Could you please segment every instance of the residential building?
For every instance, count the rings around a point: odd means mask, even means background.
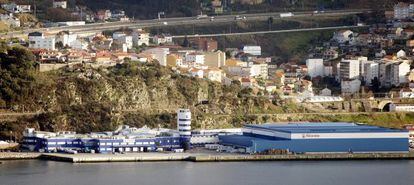
[[[157,45],[168,43],[172,43],[172,36],[167,34],[162,34],[160,35],[155,35],[153,38],[153,43]]]
[[[193,62],[197,64],[204,64],[205,62],[205,55],[201,53],[193,52],[195,53],[191,53],[186,56],[185,59],[186,62]]]
[[[398,61],[400,62],[396,62],[391,65],[392,69],[391,82],[392,85],[398,86],[404,83],[408,83],[407,75],[410,71],[410,64],[404,61]]]
[[[126,44],[127,49],[132,49],[133,45],[133,37],[123,32],[115,32],[114,31],[113,36],[114,41],[116,41],[121,44]]]
[[[66,9],[67,7],[67,1],[65,0],[54,0],[53,3],[53,8],[59,8]]]
[[[139,30],[133,32],[132,34],[133,40],[133,45],[138,46],[143,46],[141,45],[149,46],[149,43],[150,37],[149,33],[146,32],[141,29],[137,29]]]
[[[71,44],[77,40],[77,34],[74,34],[68,31],[61,31],[63,32],[59,32],[56,36],[56,42],[61,42],[64,47],[68,46],[71,47]]]
[[[217,41],[210,38],[197,38],[195,41],[195,47],[196,49],[209,52],[216,51],[218,47],[218,45]]]
[[[350,30],[342,30],[335,32],[333,38],[333,40],[337,41],[338,43],[343,44],[348,42],[349,43],[353,41],[354,33]]]
[[[359,78],[360,74],[360,61],[355,59],[342,59],[340,63],[339,71],[339,75],[340,79],[354,79]]]
[[[312,78],[319,76],[323,77],[324,75],[324,68],[323,59],[307,59],[306,62],[307,69],[308,71],[308,75]]]
[[[204,64],[210,67],[215,67],[219,68],[224,66],[225,64],[226,58],[226,54],[223,52],[219,50],[220,51],[210,52],[204,52],[205,59]]]
[[[183,60],[179,55],[175,54],[168,54],[167,57],[167,66],[172,67],[184,67],[183,64]]]
[[[404,3],[405,2],[400,2],[394,6],[394,19],[406,19],[412,16],[413,9],[411,8],[410,4]]]
[[[31,5],[27,4],[20,4],[12,2],[13,3],[6,3],[1,5],[2,7],[2,8],[11,13],[27,13],[31,12]]]
[[[204,77],[212,81],[219,82],[221,83],[222,81],[223,72],[220,69],[216,68],[211,68],[204,70]]]
[[[40,49],[55,50],[55,46],[56,40],[55,35],[50,35],[39,32],[33,32],[28,34],[29,48]]]
[[[261,54],[261,46],[244,46],[242,49],[243,52],[249,54],[256,56],[260,56]]]
[[[157,60],[160,64],[160,65],[165,66],[167,65],[167,55],[170,53],[169,48],[165,48],[160,47],[156,48],[153,48],[145,50],[143,53],[149,54],[151,55],[153,59]]]
[[[367,61],[369,62],[364,62],[364,70],[362,74],[362,76],[364,80],[366,85],[371,85],[373,79],[374,80],[376,77],[379,81],[379,63],[372,61]]]

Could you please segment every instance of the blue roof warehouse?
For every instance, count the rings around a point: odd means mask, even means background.
[[[282,150],[287,150],[294,153],[340,152],[409,152],[408,131],[371,126],[352,123],[344,123],[340,122],[334,123],[327,122],[323,123],[297,123],[277,124],[245,125],[242,135],[233,135],[219,136],[220,144],[236,148],[243,149],[248,153],[255,153],[273,149]]]

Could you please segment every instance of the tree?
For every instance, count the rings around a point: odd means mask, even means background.
[[[185,47],[189,47],[190,45],[187,35],[186,35],[183,41],[182,46]]]
[[[374,93],[379,92],[381,83],[380,82],[378,78],[376,76],[373,80],[372,78],[371,84],[371,88]]]
[[[268,21],[269,31],[272,29],[272,25],[274,21],[273,17],[271,16],[269,17],[267,23]]]

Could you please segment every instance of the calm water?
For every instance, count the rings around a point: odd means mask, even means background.
[[[162,184],[171,185],[175,184],[184,185],[213,185],[217,184],[230,185],[251,185],[256,184],[265,185],[269,184],[286,185],[352,185],[356,184],[367,185],[414,185],[414,161],[298,161],[276,162],[243,162],[209,163],[174,162],[116,163],[73,164],[69,163],[31,160],[33,161],[7,161],[0,165],[0,185],[136,185],[155,185]]]

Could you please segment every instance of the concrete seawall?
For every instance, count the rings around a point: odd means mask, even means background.
[[[310,154],[288,155],[256,155],[234,154],[221,154],[187,153],[132,153],[130,154],[116,154],[118,155],[110,154],[42,154],[41,159],[78,163],[112,162],[129,162],[174,161],[208,162],[245,161],[277,161],[300,160],[414,160],[414,153],[364,153],[350,154],[346,153],[324,154]]]
[[[42,154],[41,153],[37,153],[21,152],[0,152],[0,160],[16,160],[31,159],[35,159],[39,158]]]

